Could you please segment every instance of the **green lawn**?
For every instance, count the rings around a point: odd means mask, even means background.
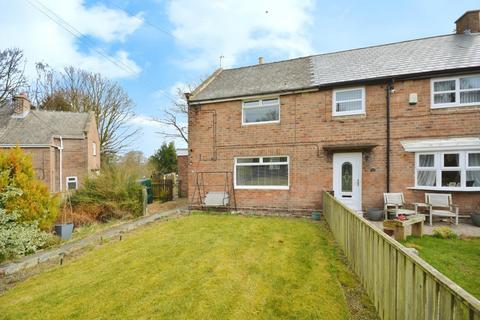
[[[154,224],[127,234],[123,241],[116,241],[105,244],[64,265],[33,277],[11,289],[0,297],[0,318],[13,319],[241,319],[346,319],[352,316],[367,318],[374,317],[371,306],[362,294],[352,298],[351,292],[358,290],[358,282],[338,258],[329,233],[325,225],[297,219],[250,217],[196,214],[192,216]]]
[[[421,238],[409,237],[406,242],[406,246],[414,247],[419,251],[419,255],[438,270],[476,297],[480,299],[480,238],[464,239],[441,239],[430,236],[425,236]]]

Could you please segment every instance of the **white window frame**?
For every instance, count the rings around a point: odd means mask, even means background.
[[[77,190],[78,188],[78,177],[76,176],[67,176],[66,179],[66,188],[67,192],[69,190]],[[75,184],[75,188],[73,189],[69,189],[68,185],[69,183],[73,183],[74,182]]]
[[[478,150],[443,151],[421,152],[415,153],[415,185],[414,189],[448,191],[480,191],[480,187],[466,187],[466,171],[475,170],[480,170],[480,166],[472,167],[468,166],[468,154],[473,153],[480,153],[480,149]],[[460,186],[458,187],[447,186],[443,187],[442,184],[442,171],[460,171]],[[417,179],[418,171],[431,171],[436,171],[436,186],[419,186]],[[459,154],[459,167],[444,167],[444,154]],[[434,167],[419,167],[419,159],[420,155],[426,155],[429,154],[434,154]]]
[[[479,77],[480,74],[474,74],[472,75],[467,75],[454,77],[434,78],[430,80],[431,108],[434,109],[454,107],[475,106],[480,106],[480,102],[464,103],[460,103],[460,93],[462,92],[475,91],[479,91],[480,89],[460,89],[460,78]],[[451,93],[455,92],[455,102],[451,103],[439,103],[435,104],[434,99],[434,93]],[[436,92],[434,90],[434,84],[437,82],[449,81],[454,80],[455,82],[455,90],[452,90]]]
[[[268,156],[250,156],[234,157],[234,189],[249,189],[270,190],[289,190],[290,186],[290,160],[289,156],[283,155],[272,155]],[[237,178],[236,176],[237,166],[251,166],[274,165],[284,165],[287,164],[288,174],[288,185],[284,186],[251,186],[237,185]],[[270,158],[273,157],[286,157],[288,162],[268,162],[264,163],[262,158]],[[240,159],[245,159],[248,158],[259,158],[259,163],[238,163],[237,160]]]
[[[280,123],[281,115],[281,106],[280,97],[276,96],[274,97],[265,97],[257,99],[251,99],[242,101],[242,126],[254,125],[265,124],[271,124]],[[263,101],[266,100],[272,100],[277,98],[278,102],[278,120],[265,121],[253,122],[245,122],[244,111],[246,109],[252,109],[265,107],[263,105]],[[252,102],[254,101],[259,101],[259,106],[245,106],[245,103]]]
[[[97,155],[97,151],[96,144],[95,142],[92,142],[92,155],[95,156]]]
[[[337,89],[333,90],[332,95],[332,115],[335,116],[356,115],[361,115],[366,114],[365,107],[366,103],[365,102],[366,98],[365,93],[365,87],[349,87],[351,88]],[[346,100],[347,101],[359,101],[361,100],[362,106],[361,110],[343,111],[337,111],[336,108],[337,101],[336,97],[337,93],[342,92],[351,91],[354,90],[361,90],[362,94],[362,98],[358,99]]]

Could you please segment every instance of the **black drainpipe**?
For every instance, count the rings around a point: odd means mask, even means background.
[[[393,86],[393,80],[391,80],[388,84],[387,82],[386,91],[386,193],[390,192],[390,97],[394,87]]]

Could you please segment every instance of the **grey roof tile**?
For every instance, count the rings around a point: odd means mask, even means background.
[[[84,138],[86,129],[90,118],[90,113],[61,112],[32,110],[23,118],[12,118],[12,112],[8,107],[0,111],[0,144],[51,144],[53,135],[60,135],[65,138],[71,138],[80,139]]]
[[[189,98],[191,102],[262,94],[351,82],[358,82],[374,79],[465,68],[480,67],[480,33],[473,34],[453,34],[413,40],[319,55],[239,68],[223,70],[209,83]]]

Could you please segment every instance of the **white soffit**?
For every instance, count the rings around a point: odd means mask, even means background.
[[[451,138],[437,139],[415,140],[408,140],[400,141],[405,151],[410,152],[440,151],[461,150],[480,150],[480,137],[467,137],[465,138]]]

